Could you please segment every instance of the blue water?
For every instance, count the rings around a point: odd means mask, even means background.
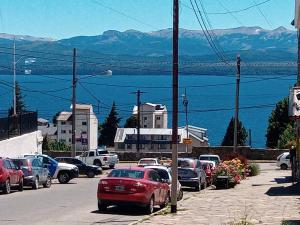
[[[113,101],[115,101],[119,115],[122,119],[121,126],[125,121],[130,115],[134,104],[136,104],[136,95],[131,93],[139,89],[144,92],[141,97],[142,102],[160,103],[166,105],[169,111],[169,122],[168,126],[171,127],[172,117],[172,101],[171,76],[163,75],[114,75],[112,76],[101,76],[86,78],[81,77],[80,81],[84,87],[88,89],[90,94],[78,84],[77,98],[79,102],[92,104],[100,122],[103,122],[109,111]],[[205,76],[200,76],[180,76],[179,83],[180,87],[179,92],[179,110],[183,110],[181,96],[184,92],[186,86],[189,103],[188,107],[190,111],[188,115],[189,124],[209,129],[208,134],[210,145],[219,145],[221,142],[230,119],[234,114],[235,76],[213,76],[209,75]],[[251,129],[252,133],[252,145],[256,147],[265,147],[265,136],[268,118],[272,110],[272,107],[267,107],[257,108],[256,106],[263,105],[274,104],[281,99],[288,95],[288,90],[295,82],[296,76],[278,77],[274,79],[277,76],[255,76],[242,76],[240,90],[240,107],[256,107],[240,110],[239,116],[246,129]],[[71,76],[54,75],[50,77],[33,75],[18,75],[17,79],[22,86],[26,104],[30,110],[38,110],[39,116],[50,120],[56,112],[69,109],[71,101]],[[0,80],[7,82],[6,86],[0,83],[0,112],[2,113],[12,104],[12,75],[8,76],[2,75]],[[182,126],[185,122],[185,114],[179,113],[179,125]],[[97,101],[94,97],[101,101],[98,112]],[[212,109],[218,109],[215,111],[209,111]],[[47,94],[39,93],[41,91]],[[61,90],[65,88],[69,89]]]

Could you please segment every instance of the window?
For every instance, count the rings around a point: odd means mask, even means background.
[[[61,130],[61,133],[65,134],[66,132],[66,130]]]
[[[87,132],[86,131],[82,131],[81,134],[87,134]]]
[[[89,155],[90,157],[93,156],[91,157],[95,156],[94,152],[89,152]]]
[[[145,122],[147,119],[147,117],[142,118],[144,119]]]
[[[127,149],[132,149],[132,144],[127,144]]]
[[[110,174],[109,173],[108,177],[123,177],[127,178],[142,179],[144,176],[144,172],[142,171],[136,170],[120,169],[114,169],[116,170],[112,170]]]
[[[83,126],[87,125],[87,122],[82,122],[82,125],[85,125]]]
[[[12,169],[10,164],[8,160],[4,160],[4,167],[7,169]]]
[[[72,142],[72,140],[73,139],[69,138],[69,142]]]
[[[167,149],[167,145],[165,144],[159,144],[159,149]]]
[[[67,123],[65,121],[61,121],[61,125],[65,125]]]
[[[144,125],[144,128],[147,128],[147,125]]]
[[[161,118],[162,117],[158,116],[157,115],[156,120],[160,120]]]
[[[118,146],[119,149],[125,149],[125,144],[123,143],[119,143]]]
[[[69,130],[69,134],[72,134],[72,130]]]
[[[152,181],[159,182],[161,182],[161,178],[157,172],[155,171],[150,171],[149,175],[149,179]]]

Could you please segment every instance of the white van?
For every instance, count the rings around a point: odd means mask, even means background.
[[[286,153],[283,153],[277,157],[277,161],[276,164],[279,168],[280,166],[280,169],[285,170],[289,168],[291,168],[290,157],[290,156],[289,152],[284,152]]]

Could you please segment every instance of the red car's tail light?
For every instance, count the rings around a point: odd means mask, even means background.
[[[131,193],[132,192],[144,192],[145,190],[145,185],[144,184],[140,182],[137,182],[132,185],[134,187],[130,188]]]

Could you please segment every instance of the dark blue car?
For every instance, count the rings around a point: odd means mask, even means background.
[[[24,158],[12,159],[16,166],[22,170],[24,174],[24,186],[30,186],[34,189],[38,189],[40,185],[44,185],[42,186],[48,188],[51,186],[51,177],[50,173],[48,169],[44,167],[42,161],[37,158],[31,157],[29,158]]]

